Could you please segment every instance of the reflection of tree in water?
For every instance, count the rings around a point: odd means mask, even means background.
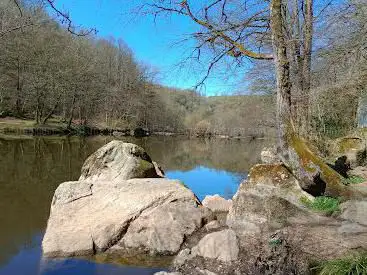
[[[78,179],[81,166],[84,160],[91,152],[97,148],[100,144],[92,145],[88,147],[84,147],[85,140],[72,138],[59,138],[47,137],[49,138],[5,139],[0,139],[0,206],[2,210],[0,217],[0,264],[5,262],[7,258],[16,253],[19,248],[25,244],[30,243],[34,235],[40,233],[45,227],[49,211],[50,204],[54,191],[59,184],[64,181]]]
[[[0,206],[2,210],[0,216],[0,264],[6,263],[7,259],[18,252],[24,244],[29,244],[34,236],[43,232],[48,218],[51,199],[56,188],[62,182],[78,179],[83,162],[89,155],[103,145],[113,139],[112,137],[95,137],[86,139],[73,137],[38,137],[40,138],[14,139],[0,139]],[[182,137],[151,137],[140,139],[127,138],[124,140],[136,143],[144,147],[154,160],[161,164],[165,170],[178,170],[185,171],[201,166],[238,173],[238,183],[245,176],[250,166],[258,160],[259,152],[266,142],[262,141],[255,142],[231,140],[219,140],[189,139]],[[236,190],[228,189],[225,196],[232,197]]]

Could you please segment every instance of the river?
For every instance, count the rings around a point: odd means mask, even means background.
[[[49,214],[50,205],[53,194],[58,185],[63,182],[78,179],[83,162],[90,154],[114,138],[110,137],[92,137],[88,138],[66,137],[0,137],[0,275],[106,275],[138,275],[152,274],[164,269],[153,261],[145,264],[130,265],[109,261],[99,261],[88,259],[66,259],[46,260],[42,258],[41,243]],[[251,166],[259,161],[259,155],[262,148],[271,142],[267,140],[260,140],[190,139],[182,137],[149,137],[141,139],[126,138],[125,140],[139,145],[146,149],[152,159],[159,163],[165,171],[168,178],[179,179],[194,191],[201,200],[208,194],[219,194],[230,199],[236,191],[240,182],[245,178]]]

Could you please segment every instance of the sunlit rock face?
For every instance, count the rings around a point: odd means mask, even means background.
[[[206,221],[210,219],[211,212],[202,206],[194,194],[179,181],[162,178],[158,178],[155,167],[147,153],[141,148],[135,145],[117,141],[113,141],[103,147],[89,157],[83,166],[79,181],[62,183],[55,192],[52,202],[50,215],[42,246],[44,255],[50,257],[65,256],[89,255],[103,252],[120,253],[141,252],[162,255],[170,255],[178,252],[185,238],[203,226]],[[146,176],[156,178],[142,178]]]
[[[302,189],[297,179],[282,165],[278,163],[256,165],[250,170],[247,181],[242,182],[237,192],[233,198],[233,203],[228,213],[226,226],[215,226],[206,230],[206,234],[190,246],[184,246],[173,262],[173,270],[186,274],[201,274],[195,269],[206,270],[218,274],[310,274],[310,264],[317,261],[342,257],[359,249],[367,249],[367,225],[364,213],[367,209],[366,200],[344,202],[340,206],[340,210],[329,216],[310,208],[307,204],[315,202],[315,198]]]

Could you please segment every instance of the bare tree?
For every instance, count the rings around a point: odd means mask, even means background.
[[[286,24],[288,16],[287,1],[281,0],[270,0],[270,7],[267,0],[263,2],[214,0],[201,6],[194,12],[189,1],[185,0],[178,4],[168,1],[153,1],[148,6],[156,16],[162,13],[175,13],[189,18],[200,26],[201,30],[195,33],[199,43],[197,48],[201,49],[202,45],[208,44],[221,50],[209,64],[208,72],[218,60],[229,54],[235,57],[244,56],[255,59],[274,59],[277,84],[277,102],[276,107],[277,113],[278,143],[280,155],[283,161],[289,168],[301,181],[304,188],[314,193],[323,193],[325,190],[312,190],[315,186],[315,177],[326,183],[326,193],[337,196],[349,196],[352,192],[343,185],[340,176],[329,168],[319,157],[315,155],[298,135],[292,110],[292,100],[291,61],[299,59],[295,54],[300,55],[298,49],[292,52],[288,50],[293,36],[289,36],[289,29]],[[313,1],[306,1],[304,5],[306,14],[304,22],[303,41],[304,46],[302,65],[296,72],[302,83],[302,90],[307,101],[306,108],[308,108],[308,101],[310,85],[312,36],[313,28]],[[261,52],[264,44],[261,38],[266,37],[270,26],[273,49],[273,54]],[[227,11],[241,11],[240,18],[236,12],[232,13]],[[295,33],[300,36],[300,31]]]

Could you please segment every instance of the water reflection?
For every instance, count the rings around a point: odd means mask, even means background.
[[[40,244],[49,213],[50,202],[54,191],[62,181],[75,180],[79,177],[81,167],[87,156],[113,138],[107,137],[82,138],[52,137],[42,138],[0,138],[0,206],[2,210],[0,214],[0,274],[66,274],[84,274],[114,274],[115,270],[121,274],[134,274],[130,268],[113,265],[92,263],[88,261],[75,259],[53,263],[57,268],[47,269],[44,264],[40,270]],[[150,137],[150,138],[135,140],[130,138],[125,140],[142,145],[155,161],[159,162],[170,178],[177,178],[185,182],[201,199],[207,194],[217,193],[230,198],[236,190],[241,178],[245,176],[251,165],[257,162],[260,150],[268,141],[207,140],[193,139],[186,139],[182,137]],[[139,269],[136,274],[153,274],[151,269]]]

